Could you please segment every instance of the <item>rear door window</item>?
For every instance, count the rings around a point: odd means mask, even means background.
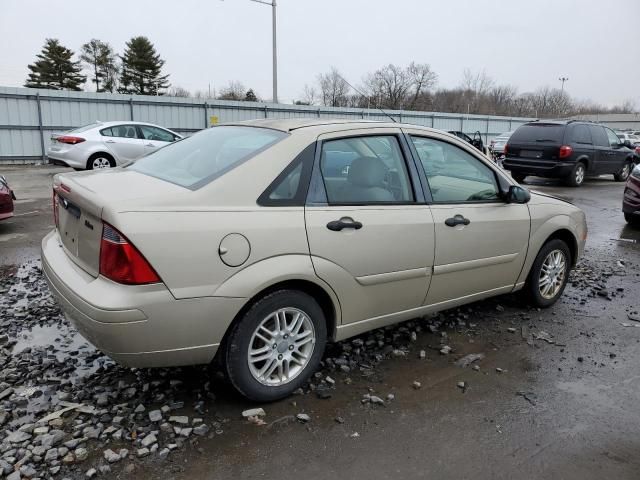
[[[591,132],[594,144],[601,147],[608,147],[610,146],[608,137],[602,126],[596,125],[588,125]]]
[[[514,144],[519,143],[562,143],[566,126],[562,125],[546,123],[536,123],[532,124],[527,124],[523,125],[516,130],[510,139],[510,143]]]
[[[383,135],[379,136],[365,136],[323,141],[320,163],[320,168],[329,204],[351,204],[408,203],[413,202],[414,198],[403,154],[397,138],[392,135]]]

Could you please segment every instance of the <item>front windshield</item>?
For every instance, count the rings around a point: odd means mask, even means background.
[[[142,158],[127,168],[191,189],[197,189],[219,177],[255,155],[268,148],[286,136],[284,132],[264,128],[232,126],[220,126],[205,130],[163,148],[152,154]]]

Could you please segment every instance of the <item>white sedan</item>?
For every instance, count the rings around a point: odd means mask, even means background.
[[[168,129],[151,124],[139,122],[98,122],[69,131],[62,134],[53,134],[47,152],[49,163],[71,167],[80,170],[88,170],[114,167],[134,161],[170,143],[183,138],[182,136]]]

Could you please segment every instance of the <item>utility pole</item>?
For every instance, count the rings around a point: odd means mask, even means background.
[[[561,77],[560,76],[559,81],[561,81],[561,92],[563,95],[564,87],[564,83],[570,79],[567,77]]]
[[[273,87],[273,103],[278,103],[277,86],[277,38],[276,31],[277,33],[276,22],[276,0],[267,1],[265,0],[249,0],[261,4],[272,6],[272,61],[273,79],[272,83]]]

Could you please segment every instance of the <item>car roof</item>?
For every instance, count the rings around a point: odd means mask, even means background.
[[[95,122],[95,128],[107,128],[112,126],[121,125],[140,125],[153,126],[169,130],[168,128],[160,125],[154,124],[148,122],[130,121],[122,120],[124,121],[108,121],[104,122],[100,121]]]
[[[298,118],[294,119],[260,119],[221,123],[220,126],[251,126],[274,129],[285,132],[291,132],[295,130],[302,129],[313,128],[317,130],[329,132],[343,130],[348,130],[360,128],[369,128],[373,127],[378,128],[398,128],[402,127],[409,128],[416,128],[443,133],[443,131],[422,126],[410,124],[368,120],[363,120],[308,118]]]

